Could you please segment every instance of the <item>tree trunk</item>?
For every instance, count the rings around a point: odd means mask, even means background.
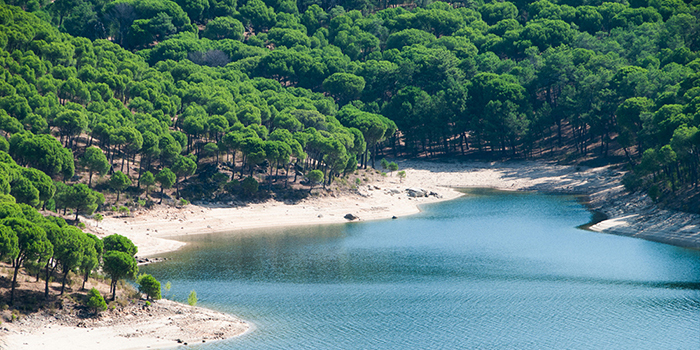
[[[68,273],[69,273],[69,269],[68,271],[65,271],[62,280],[62,285],[60,295],[63,295],[64,293],[65,286]]]
[[[83,281],[81,288],[81,290],[85,290],[85,285],[88,280],[90,272],[90,270],[87,270],[85,273]]]
[[[16,284],[17,279],[18,271],[21,265],[21,259],[18,257],[15,261],[14,271],[12,284],[11,287],[10,302],[8,304],[13,305],[14,300],[14,296]]]
[[[49,258],[45,267],[45,274],[46,280],[45,287],[45,291],[44,295],[45,299],[48,299],[49,291],[49,282],[50,278],[49,271],[49,266],[51,259],[52,258]]]

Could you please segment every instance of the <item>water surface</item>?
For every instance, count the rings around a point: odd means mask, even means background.
[[[197,290],[199,305],[234,314],[255,324],[255,330],[239,338],[200,345],[196,349],[696,349],[700,348],[700,253],[657,243],[576,229],[590,220],[591,214],[572,196],[474,191],[457,200],[425,206],[421,214],[394,220],[182,237],[190,245],[169,255],[173,260],[141,268],[160,280],[173,282],[168,298],[185,301],[190,290]]]

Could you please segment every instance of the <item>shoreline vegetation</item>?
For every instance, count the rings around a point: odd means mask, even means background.
[[[396,160],[400,167],[406,171],[406,178],[390,177],[375,178],[352,192],[328,195],[325,191],[294,205],[274,201],[238,206],[221,203],[193,204],[179,208],[162,206],[152,210],[136,212],[133,217],[107,217],[100,223],[87,221],[86,229],[102,237],[116,233],[126,236],[137,245],[141,259],[158,260],[152,257],[179,249],[186,244],[170,238],[178,236],[299,225],[318,225],[348,222],[345,214],[352,214],[358,221],[386,219],[419,213],[419,205],[454,199],[462,195],[459,188],[487,188],[516,191],[535,191],[587,196],[589,209],[605,214],[608,218],[591,226],[592,231],[628,236],[695,249],[700,248],[699,215],[658,209],[645,194],[627,193],[620,181],[624,175],[615,165],[591,168],[533,161],[487,162],[433,161]],[[121,311],[126,318],[116,315],[93,319],[75,318],[56,323],[56,318],[45,315],[32,315],[17,323],[4,323],[0,345],[4,348],[41,348],[47,343],[55,349],[61,349],[61,341],[69,348],[77,344],[109,344],[108,349],[117,349],[178,346],[188,341],[214,340],[235,337],[250,331],[254,326],[232,316],[167,300],[161,300],[146,308],[135,305]],[[431,197],[408,197],[408,188],[422,190]]]

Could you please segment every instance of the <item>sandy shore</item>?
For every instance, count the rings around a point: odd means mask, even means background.
[[[235,203],[194,204],[183,208],[161,207],[150,211],[136,212],[134,216],[126,218],[106,217],[102,223],[88,222],[89,229],[101,236],[117,233],[127,236],[139,246],[139,257],[153,256],[178,249],[185,244],[168,238],[175,236],[297,225],[318,225],[347,222],[345,214],[353,214],[361,220],[385,219],[414,214],[420,211],[419,205],[457,198],[462,194],[454,188],[473,187],[486,187],[504,190],[527,190],[588,195],[591,208],[607,215],[608,219],[590,227],[599,232],[631,236],[685,247],[700,248],[700,215],[675,212],[658,209],[645,194],[626,194],[620,180],[624,174],[612,167],[589,168],[528,161],[502,163],[398,161],[399,167],[408,174],[402,182],[396,177],[379,177],[373,181],[365,183],[352,193],[333,196],[315,196],[294,205],[273,201],[236,207]],[[52,349],[68,349],[95,346],[98,341],[101,349],[127,349],[158,348],[174,346],[171,335],[168,343],[162,331],[172,320],[168,318],[149,317],[145,324],[123,324],[118,327],[106,327],[84,328],[72,326],[43,327],[37,326],[11,335],[4,340],[9,349],[45,348],[43,344],[51,344]],[[409,198],[406,188],[419,188],[439,195],[420,198]],[[201,310],[189,316],[195,318],[213,311]],[[246,331],[243,325],[238,332],[225,334],[231,337]],[[230,322],[245,324],[233,317]],[[182,304],[171,304],[176,310]],[[57,346],[65,342],[67,346]]]
[[[700,215],[661,210],[644,194],[626,194],[621,183],[623,173],[611,167],[588,168],[530,161],[508,162],[467,162],[396,161],[407,176],[402,182],[395,176],[382,177],[374,181],[362,184],[356,193],[331,196],[312,197],[294,205],[273,201],[243,206],[227,203],[191,205],[183,208],[163,207],[150,211],[136,212],[133,217],[125,218],[106,217],[99,225],[94,222],[88,224],[101,236],[117,233],[127,236],[139,247],[139,256],[152,256],[177,249],[185,244],[168,238],[173,236],[297,225],[317,225],[347,222],[344,215],[352,214],[363,220],[385,219],[414,214],[420,211],[419,205],[453,199],[462,195],[454,188],[473,187],[485,187],[506,190],[528,190],[589,195],[591,208],[607,215],[609,219],[590,228],[600,232],[632,236],[687,247],[700,248]],[[437,193],[438,197],[409,198],[406,188],[418,188]]]
[[[51,314],[44,311],[28,316],[21,317],[19,321],[3,324],[2,332],[4,336],[0,340],[0,349],[35,349],[39,350],[86,349],[114,350],[137,349],[157,349],[172,348],[188,344],[193,345],[238,336],[249,330],[248,324],[230,315],[202,308],[182,304],[166,300],[159,300],[146,307],[142,303],[138,305],[130,305],[122,309],[105,311],[97,318],[83,318],[76,324],[75,315]]]

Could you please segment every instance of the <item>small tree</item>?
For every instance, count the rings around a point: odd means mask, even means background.
[[[103,261],[104,261],[103,268],[105,272],[111,279],[110,290],[112,293],[112,300],[114,300],[116,296],[116,287],[117,283],[120,279],[135,276],[138,271],[137,263],[133,256],[131,256],[127,253],[119,251],[108,251],[104,254]]]
[[[178,156],[172,167],[172,171],[176,174],[176,193],[179,198],[179,187],[180,177],[185,178],[192,175],[196,172],[197,167],[197,163],[193,160],[188,157],[182,156]]]
[[[87,215],[91,214],[96,210],[98,206],[104,202],[104,197],[102,194],[91,189],[85,184],[78,183],[72,186],[66,187],[65,193],[61,193],[57,196],[64,200],[64,205],[69,208],[74,208],[76,216],[75,219],[77,222],[79,213]]]
[[[161,198],[159,202],[161,204],[164,194],[164,189],[168,189],[172,187],[176,180],[176,176],[171,170],[167,168],[163,168],[156,176],[156,181],[160,184],[161,188]]]
[[[384,159],[381,159],[380,164],[381,168],[385,170],[388,169],[389,165],[389,163],[386,159],[382,158]]]
[[[94,220],[98,223],[99,226],[99,222],[103,221],[104,217],[100,214],[98,213],[93,216]]]
[[[307,175],[309,182],[310,189],[309,193],[312,190],[314,185],[321,183],[324,179],[324,175],[322,171],[320,170],[311,170]]]
[[[154,176],[150,171],[147,171],[141,176],[140,183],[141,184],[145,185],[146,195],[148,197],[150,189],[150,187],[154,185],[156,181]]]
[[[106,302],[101,294],[96,288],[92,288],[87,295],[88,296],[87,307],[91,309],[95,314],[97,314],[102,311],[106,310],[107,306]]]
[[[13,259],[14,271],[11,287],[10,298],[9,304],[12,305],[14,300],[14,293],[17,282],[17,276],[20,268],[26,262],[31,262],[35,261],[43,256],[49,256],[53,255],[53,246],[48,239],[44,230],[40,227],[25,219],[15,218],[7,218],[0,221],[0,224],[10,229],[16,237],[16,239],[6,239],[10,243],[7,256],[8,255]]]
[[[102,150],[96,147],[92,146],[87,148],[81,160],[81,164],[88,169],[89,173],[89,181],[88,186],[91,187],[91,182],[92,176],[94,172],[98,173],[101,176],[105,174],[109,169],[110,165],[107,159]]]
[[[189,295],[188,298],[188,304],[191,306],[196,306],[198,300],[196,291],[194,290],[192,290]]]
[[[86,232],[86,244],[82,246],[84,247],[83,259],[80,266],[80,270],[83,275],[83,281],[82,285],[81,290],[85,290],[85,285],[88,280],[90,273],[98,267],[103,251],[103,243],[101,239],[94,235]]]
[[[169,280],[165,285],[163,289],[165,293],[166,297],[169,292],[172,286],[171,282]]]
[[[110,180],[110,186],[113,190],[117,191],[117,198],[115,203],[119,201],[120,193],[131,185],[132,183],[128,176],[120,171],[116,171],[111,177]]]
[[[54,247],[55,251],[54,259],[62,266],[61,272],[63,273],[61,289],[61,295],[63,295],[67,279],[68,273],[78,268],[84,258],[84,254],[87,249],[84,245],[89,244],[87,240],[90,239],[79,229],[72,226],[67,226],[62,228],[65,233],[64,239],[58,245]]]
[[[388,164],[388,168],[392,174],[393,176],[393,172],[398,170],[399,168],[399,166],[394,162],[392,162]]]
[[[139,285],[139,291],[147,295],[147,299],[156,300],[161,299],[161,283],[155,279],[152,275],[146,274],[139,276],[137,282]]]
[[[397,174],[400,180],[401,183],[403,180],[406,176],[406,172],[402,170],[403,171],[399,171]]]

